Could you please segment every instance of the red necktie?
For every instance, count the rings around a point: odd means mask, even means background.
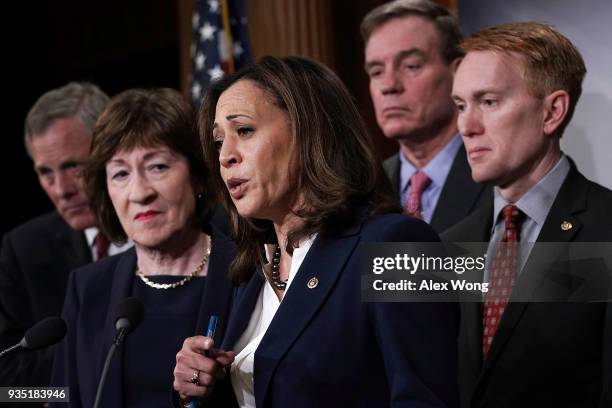
[[[96,235],[95,242],[97,260],[103,259],[104,258],[108,256],[108,251],[110,244],[110,242],[108,238],[100,232]]]
[[[520,239],[520,230],[524,215],[515,205],[507,205],[502,210],[505,229],[490,268],[489,283],[489,289],[485,296],[485,301],[483,311],[483,358],[486,359],[495,334],[511,294],[517,272],[518,243]]]
[[[405,210],[406,214],[408,214],[414,217],[421,219],[423,218],[421,201],[421,197],[422,193],[427,187],[430,184],[431,180],[425,173],[418,171],[411,176],[410,181],[410,191],[408,199],[406,205]]]

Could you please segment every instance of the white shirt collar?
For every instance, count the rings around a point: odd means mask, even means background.
[[[84,232],[86,237],[87,243],[90,248],[94,246],[95,244],[95,239],[99,231],[97,227],[91,227],[84,230]]]
[[[297,273],[310,248],[314,242],[318,234],[313,234],[312,236],[303,239],[299,242],[299,246],[294,249],[292,257],[291,266],[284,295],[286,294],[293,279]],[[268,259],[272,259],[273,254],[275,249],[276,249],[276,245],[272,245],[268,244],[270,245],[266,245],[266,255]],[[271,286],[271,282],[267,281],[270,286]]]

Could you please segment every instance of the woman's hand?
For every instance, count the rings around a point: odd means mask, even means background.
[[[174,371],[174,388],[179,394],[181,399],[185,400],[195,397],[203,397],[209,394],[216,381],[223,378],[226,374],[226,368],[230,366],[234,359],[235,353],[231,351],[213,350],[214,343],[211,338],[203,336],[196,336],[185,339],[182,349],[176,354],[176,365]],[[208,352],[208,356],[204,356],[204,352]]]

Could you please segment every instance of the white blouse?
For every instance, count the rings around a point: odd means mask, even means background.
[[[239,406],[245,408],[255,408],[254,383],[254,360],[255,352],[275,315],[281,303],[274,291],[270,282],[266,279],[255,306],[248,325],[245,331],[236,344],[234,350],[237,354],[230,370],[232,386]],[[283,298],[284,299],[290,289],[291,283],[314,241],[317,234],[301,242],[298,248],[294,248],[287,284]],[[276,245],[266,245],[267,258],[271,260]]]

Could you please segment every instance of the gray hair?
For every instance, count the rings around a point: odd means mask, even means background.
[[[464,53],[460,46],[463,36],[460,30],[457,18],[446,8],[430,0],[396,0],[381,5],[370,11],[364,18],[360,26],[361,35],[366,45],[373,31],[387,22],[393,19],[414,15],[423,17],[432,22],[436,26],[439,36],[439,46],[441,54],[444,58],[447,64],[458,58],[462,57]]]
[[[94,84],[86,82],[71,82],[66,85],[49,91],[42,95],[35,103],[26,116],[24,130],[24,141],[27,152],[31,157],[31,143],[35,135],[42,133],[57,119],[76,117],[88,130],[93,131],[96,120],[109,101],[109,97]]]

